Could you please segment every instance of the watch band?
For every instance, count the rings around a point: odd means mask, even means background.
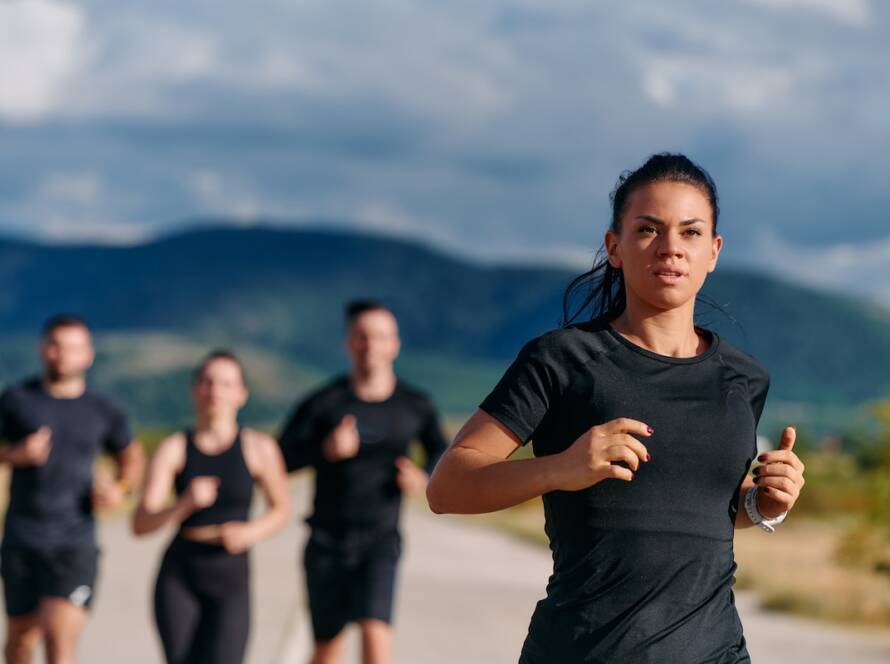
[[[775,527],[783,522],[787,515],[787,511],[774,518],[766,518],[758,511],[756,500],[760,488],[755,486],[747,492],[744,502],[746,512],[753,524],[756,525],[767,533],[774,533]]]

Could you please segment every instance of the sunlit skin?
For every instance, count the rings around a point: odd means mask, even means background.
[[[241,553],[278,530],[285,524],[291,509],[283,461],[276,442],[265,434],[246,428],[242,432],[242,448],[246,465],[266,496],[268,508],[264,514],[247,522],[232,521],[223,524],[184,529],[182,534],[190,539],[221,544],[230,554]],[[180,523],[195,511],[211,506],[216,501],[220,478],[208,476],[195,477],[172,506],[165,506],[176,476],[184,468],[186,443],[185,434],[179,432],[162,441],[152,461],[143,497],[133,519],[133,530],[136,535],[150,533],[170,523]],[[192,397],[196,412],[194,443],[204,454],[216,455],[229,448],[236,439],[239,429],[237,415],[249,398],[240,365],[230,358],[218,358],[208,361],[192,385]]]
[[[665,181],[651,183],[636,190],[628,197],[619,232],[610,230],[606,233],[605,244],[611,265],[622,270],[624,277],[627,306],[623,314],[613,322],[614,328],[640,345],[647,346],[654,342],[654,334],[639,338],[635,332],[650,326],[672,333],[667,338],[672,346],[650,349],[665,355],[692,356],[703,352],[702,341],[689,323],[693,316],[696,295],[703,285],[708,274],[714,271],[723,243],[723,238],[714,232],[713,214],[708,199],[700,189],[689,184]]]
[[[608,231],[604,240],[611,265],[623,271],[628,308],[611,325],[630,340],[657,353],[679,357],[691,357],[705,352],[707,343],[692,325],[696,296],[710,273],[714,271],[723,245],[723,238],[715,233],[711,205],[705,193],[697,187],[679,182],[662,181],[648,184],[632,192],[627,200],[619,231]],[[792,508],[804,483],[804,466],[793,450],[795,431],[790,426],[783,431],[778,450],[766,453],[760,459],[764,465],[755,469],[755,479],[746,478],[742,488],[741,497],[756,484],[761,486],[757,509],[765,516],[774,517]],[[741,527],[751,525],[743,509],[736,524]]]
[[[693,327],[695,300],[708,274],[715,270],[724,239],[715,232],[712,207],[704,190],[683,182],[655,181],[634,189],[627,198],[618,229],[606,232],[605,242],[609,263],[623,272],[627,307],[610,325],[630,341],[653,352],[671,357],[693,357],[707,351],[708,339]],[[482,410],[477,410],[456,436],[455,442],[438,464],[426,494],[434,512],[479,513],[500,510],[555,490],[577,490],[605,481],[631,481],[637,468],[651,459],[644,441],[652,434],[647,423],[622,418],[593,427],[560,454],[507,462],[521,443],[511,431]],[[788,426],[783,432],[778,449],[761,455],[754,479],[746,477],[739,493],[740,507],[748,491],[756,485],[762,487],[757,498],[758,511],[769,519],[793,508],[804,482],[804,466],[793,450],[796,430]],[[744,509],[737,511],[736,528],[753,526]]]
[[[240,555],[281,529],[290,518],[291,504],[284,460],[277,442],[267,434],[239,425],[237,417],[249,396],[240,364],[229,356],[212,356],[203,363],[193,381],[191,394],[195,409],[195,423],[191,443],[185,431],[179,431],[161,441],[152,459],[142,497],[130,523],[134,534],[145,535],[166,527],[177,529],[176,538],[222,547],[229,555]],[[229,450],[240,451],[247,470],[265,498],[266,510],[245,520],[233,520],[205,525],[183,526],[184,522],[196,512],[213,506],[219,496],[221,477],[210,475],[194,476],[184,491],[177,492],[175,500],[170,500],[178,477],[185,469],[189,444],[205,455],[217,456]],[[202,606],[198,610],[202,622],[214,614],[214,609]]]

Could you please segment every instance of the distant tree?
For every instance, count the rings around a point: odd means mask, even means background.
[[[872,479],[871,502],[872,519],[890,534],[890,398],[878,404],[875,408],[875,414],[880,424],[880,434],[876,448],[877,464],[873,472]]]

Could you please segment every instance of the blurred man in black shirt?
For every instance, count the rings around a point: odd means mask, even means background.
[[[401,347],[395,315],[379,302],[363,301],[347,305],[347,348],[352,360],[351,374],[337,378],[304,400],[292,414],[279,437],[289,471],[310,465],[316,468],[316,486],[313,515],[308,519],[311,530],[304,561],[316,648],[312,664],[330,664],[341,659],[344,625],[357,620],[361,629],[365,661],[379,663],[391,662],[392,642],[391,615],[397,564],[402,547],[398,524],[402,494],[423,494],[430,471],[447,446],[435,410],[427,396],[397,378],[392,367]],[[410,442],[417,438],[426,450],[426,468],[420,468],[407,457]]]
[[[74,316],[58,316],[46,323],[40,348],[44,374],[6,389],[0,397],[0,439],[6,444],[0,448],[0,461],[12,467],[10,494],[0,555],[7,617],[7,640],[5,651],[7,664],[31,663],[34,648],[44,638],[49,664],[74,663],[78,639],[94,595],[98,556],[93,509],[115,509],[142,477],[143,459],[141,445],[132,441],[125,413],[115,402],[87,388],[85,376],[95,357],[88,325]],[[117,479],[93,474],[93,465],[101,452],[110,452],[117,465]]]

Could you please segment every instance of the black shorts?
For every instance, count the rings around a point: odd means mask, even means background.
[[[3,580],[6,612],[10,616],[21,616],[34,612],[43,598],[64,598],[79,606],[89,607],[94,597],[99,551],[95,546],[90,545],[73,548],[48,551],[10,545],[4,545],[0,550],[0,574]]]
[[[401,535],[397,532],[336,536],[314,528],[305,549],[304,562],[309,602],[314,636],[317,641],[327,641],[335,637],[348,623],[364,619],[376,619],[391,624],[397,565],[401,552]]]

